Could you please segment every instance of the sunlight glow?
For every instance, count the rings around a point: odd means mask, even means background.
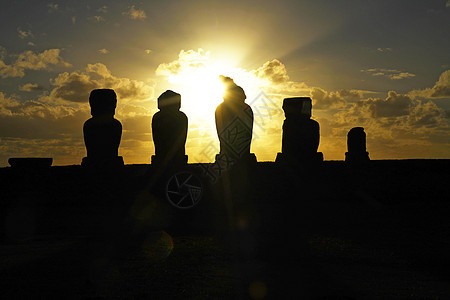
[[[191,50],[185,51],[180,51],[178,59],[168,63],[161,64],[156,71],[157,75],[164,76],[167,81],[167,88],[181,94],[181,110],[188,116],[189,122],[188,136],[186,147],[190,149],[187,153],[189,157],[189,162],[209,162],[213,161],[219,145],[217,137],[215,122],[215,109],[223,101],[224,85],[220,79],[220,75],[231,77],[235,83],[243,88],[247,97],[245,102],[251,106],[255,115],[255,122],[253,138],[252,147],[262,147],[266,148],[275,140],[268,137],[265,128],[275,122],[279,123],[279,120],[272,119],[272,117],[266,118],[257,113],[259,108],[265,104],[261,102],[261,96],[264,89],[269,87],[268,79],[263,79],[257,76],[254,71],[250,71],[236,66],[236,57],[230,52],[226,56],[222,55],[213,57],[209,51],[198,49],[198,51]],[[212,149],[210,144],[214,145]]]
[[[208,118],[215,109],[222,101],[222,95],[224,91],[224,87],[219,78],[223,69],[216,65],[202,65],[201,67],[195,68],[189,68],[180,72],[179,74],[173,74],[169,76],[168,80],[178,88],[177,92],[181,93],[182,97],[182,110],[202,119]]]
[[[265,82],[255,76],[252,72],[233,66],[231,58],[212,58],[209,52],[199,49],[198,52],[181,52],[176,67],[176,72],[172,71],[174,64],[167,64],[162,72],[165,76],[170,84],[170,88],[181,94],[182,98],[181,110],[186,113],[189,117],[190,122],[201,124],[203,128],[209,128],[214,131],[215,130],[214,115],[215,109],[223,100],[224,86],[220,80],[220,75],[228,76],[234,79],[235,82],[243,88],[247,96],[247,103],[257,95]],[[210,133],[215,135],[215,131]]]

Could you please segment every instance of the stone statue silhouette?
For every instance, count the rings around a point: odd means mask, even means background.
[[[123,158],[117,154],[121,138],[122,130],[121,122],[114,118],[115,110],[117,103],[117,98],[113,89],[96,89],[90,92],[89,101],[92,118],[88,119],[84,124],[83,129],[84,139],[87,152],[87,157],[83,158],[82,163],[83,166],[96,167],[119,166],[123,165]]]
[[[187,136],[188,122],[187,116],[180,110],[181,104],[181,95],[168,89],[158,97],[158,106],[159,112],[155,113],[152,119],[152,129],[153,139],[155,146],[155,154],[152,158],[152,164],[156,164],[165,167],[172,165],[173,166],[178,166],[187,164],[188,157],[185,153],[185,145]]]
[[[251,143],[254,117],[251,107],[245,103],[246,96],[244,90],[239,86],[234,83],[233,79],[221,75],[221,79],[225,85],[225,92],[223,98],[224,101],[216,107],[215,116],[216,128],[220,143],[220,153],[216,156],[216,160],[222,156],[226,156],[227,160],[235,162],[240,161],[256,161],[256,157],[250,153],[250,147]]]
[[[303,165],[308,165],[318,163],[323,161],[323,154],[317,151],[320,139],[320,127],[318,122],[311,119],[312,102],[309,97],[296,97],[292,98],[285,98],[283,102],[283,109],[285,113],[285,119],[283,125],[282,148],[282,152],[277,155],[276,162],[284,162]]]
[[[348,152],[345,153],[345,162],[353,164],[358,164],[366,162],[370,160],[369,154],[366,150],[366,134],[363,127],[353,127],[348,133],[347,138],[347,142]]]

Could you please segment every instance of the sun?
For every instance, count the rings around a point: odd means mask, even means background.
[[[210,115],[214,113],[215,108],[222,102],[222,96],[224,91],[224,87],[219,77],[224,70],[217,66],[213,65],[207,65],[196,68],[190,68],[182,71],[176,75],[171,75],[169,78],[169,82],[176,85],[179,93],[182,95],[182,109],[191,115],[201,119],[209,119]]]
[[[187,114],[189,118],[197,122],[208,123],[214,122],[214,113],[216,108],[223,100],[223,96],[225,87],[220,79],[220,75],[228,76],[234,79],[235,82],[243,87],[248,97],[253,95],[261,84],[254,75],[244,69],[238,68],[231,65],[215,61],[208,60],[182,69],[177,74],[171,74],[168,78],[169,83],[173,86],[175,91],[181,94],[182,100],[181,109]]]
[[[180,55],[178,60],[162,65],[157,74],[165,76],[168,84],[167,87],[181,95],[181,110],[187,115],[189,122],[187,146],[190,148],[189,157],[190,162],[209,161],[213,161],[219,145],[217,135],[215,121],[215,111],[218,105],[223,102],[223,95],[226,88],[220,78],[221,75],[231,77],[235,83],[243,88],[247,97],[246,101],[253,109],[257,109],[258,103],[256,100],[267,83],[261,79],[253,72],[237,66],[237,62],[233,58],[230,51],[227,56],[213,57],[210,52],[198,51],[181,51]],[[215,145],[215,150],[210,153],[206,154],[205,149],[209,149],[210,145]]]

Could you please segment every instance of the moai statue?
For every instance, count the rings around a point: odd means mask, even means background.
[[[357,164],[366,162],[370,160],[369,154],[366,150],[366,134],[363,127],[353,127],[348,133],[347,138],[347,142],[348,152],[345,153],[345,162],[350,163]]]
[[[311,166],[323,162],[323,154],[317,151],[320,139],[320,130],[319,123],[311,118],[312,102],[309,97],[295,97],[293,98],[285,98],[283,102],[283,109],[286,117],[283,124],[282,147],[282,153],[277,154],[276,162],[288,163],[297,166]]]
[[[188,157],[185,153],[185,145],[187,136],[188,124],[188,117],[180,110],[181,104],[181,95],[168,89],[158,97],[158,106],[159,112],[155,113],[152,119],[152,129],[153,139],[155,146],[155,154],[152,158],[152,163],[165,168],[170,166],[175,167],[182,166],[187,164]]]
[[[117,103],[117,98],[113,89],[96,89],[90,92],[89,101],[92,118],[88,119],[84,124],[83,129],[84,139],[88,157],[84,157],[82,161],[82,166],[98,168],[122,167],[124,163],[122,157],[118,155],[118,150],[121,138],[122,130],[121,122],[114,118],[115,110]]]
[[[221,79],[225,85],[225,92],[223,98],[224,101],[216,107],[215,116],[216,128],[220,144],[220,153],[216,155],[216,162],[225,161],[229,164],[239,163],[243,162],[248,163],[256,163],[256,156],[250,152],[250,148],[252,136],[253,122],[254,118],[252,109],[249,105],[245,103],[246,96],[244,90],[239,86],[234,83],[232,78],[221,76]],[[222,166],[226,168],[228,166]]]

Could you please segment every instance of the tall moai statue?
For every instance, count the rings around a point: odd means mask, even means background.
[[[187,164],[188,157],[185,153],[185,145],[187,136],[188,124],[188,117],[180,110],[181,104],[181,95],[168,89],[158,97],[158,107],[159,111],[155,113],[152,119],[152,131],[155,148],[155,154],[152,158],[152,164],[155,164],[164,168],[182,166]]]
[[[285,113],[285,119],[283,124],[282,147],[282,153],[277,154],[276,162],[285,163],[295,166],[313,166],[323,162],[323,154],[317,151],[320,139],[320,130],[319,123],[311,118],[312,102],[309,97],[295,97],[293,98],[285,98],[283,102],[283,109]]]
[[[239,86],[229,77],[221,76],[221,79],[225,85],[225,90],[222,103],[218,105],[215,111],[215,116],[216,128],[220,144],[220,153],[216,155],[216,162],[225,161],[232,164],[237,163],[256,163],[256,156],[252,153],[250,153],[250,149],[252,137],[253,123],[254,118],[252,109],[249,105],[245,103],[246,95],[243,89]]]
[[[120,144],[122,131],[122,126],[121,122],[114,118],[117,101],[117,97],[113,89],[96,89],[91,91],[89,98],[89,102],[91,109],[92,118],[88,119],[84,124],[83,129],[84,140],[87,152],[87,156],[82,159],[82,166],[98,168],[122,167],[124,163],[122,157],[118,155],[118,149]]]
[[[347,144],[348,152],[345,153],[345,162],[353,164],[358,164],[366,162],[370,160],[369,154],[366,150],[366,134],[363,127],[354,127],[348,132],[347,139]]]

